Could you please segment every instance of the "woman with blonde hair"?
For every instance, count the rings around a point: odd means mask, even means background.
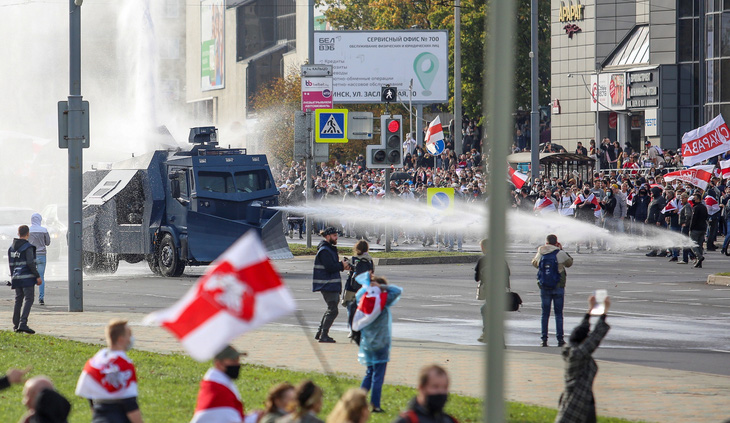
[[[363,389],[357,388],[350,388],[340,399],[327,419],[325,423],[366,423],[371,415],[368,407],[367,394]]]

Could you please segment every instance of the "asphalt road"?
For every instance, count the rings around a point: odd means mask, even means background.
[[[607,289],[613,301],[609,319],[612,329],[596,356],[601,359],[648,366],[730,375],[730,287],[705,285],[706,275],[730,269],[730,259],[715,253],[709,253],[704,270],[669,262],[664,258],[647,258],[642,252],[574,254],[575,264],[569,269],[565,305],[565,337],[581,319],[587,308],[587,298],[595,289]],[[404,289],[404,297],[394,309],[394,336],[402,338],[430,340],[463,345],[479,345],[476,340],[481,331],[480,302],[476,300],[472,265],[412,265],[408,266],[383,266],[375,271]],[[84,282],[84,306],[88,311],[149,312],[171,305],[187,291],[204,269],[198,268],[187,269],[184,277],[168,279],[152,276],[145,263],[133,265],[122,263],[117,274],[87,277]],[[510,247],[508,255],[512,273],[512,288],[522,296],[524,304],[519,312],[506,314],[507,348],[558,354],[559,348],[540,348],[540,301],[535,279],[535,269],[529,264],[535,250],[529,245]],[[292,291],[309,327],[316,328],[324,308],[321,296],[311,292],[311,261],[296,259],[274,262]],[[45,308],[58,311],[67,309],[67,295],[65,262],[49,263]],[[0,303],[0,308],[8,311],[12,307],[11,296],[7,290]],[[345,333],[344,308],[333,329]],[[294,317],[290,316],[275,324],[299,325]],[[557,345],[554,336],[554,319],[550,319],[551,345]],[[465,249],[476,249],[475,244],[466,244]]]

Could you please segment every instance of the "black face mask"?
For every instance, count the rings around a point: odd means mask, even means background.
[[[448,400],[448,394],[437,394],[433,395],[428,395],[426,398],[426,407],[432,414],[436,414],[441,412],[445,405]]]
[[[234,365],[226,366],[225,369],[224,373],[234,380],[238,378],[239,376],[241,366],[239,363],[238,365]]]

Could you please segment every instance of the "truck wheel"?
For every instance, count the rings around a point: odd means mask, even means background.
[[[103,271],[110,274],[114,274],[118,270],[119,262],[119,255],[115,254],[104,254]]]
[[[85,251],[84,250],[82,259],[83,261],[83,270],[86,275],[94,275],[100,273],[102,270],[102,263],[103,259],[101,254]]]
[[[182,275],[185,266],[178,254],[171,235],[165,234],[162,239],[159,246],[157,259],[160,271],[163,276],[170,277],[177,277]]]

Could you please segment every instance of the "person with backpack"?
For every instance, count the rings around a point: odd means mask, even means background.
[[[364,240],[359,240],[353,248],[355,254],[351,260],[351,269],[345,284],[342,300],[342,305],[347,309],[348,323],[348,328],[350,328],[350,333],[348,337],[353,340],[359,345],[359,340],[354,339],[359,336],[352,328],[352,322],[357,306],[355,299],[356,294],[362,286],[356,279],[357,276],[368,271],[372,275],[374,271],[374,263],[368,252],[369,248],[368,242]]]
[[[448,374],[444,368],[434,364],[422,368],[419,375],[417,396],[410,401],[408,409],[401,413],[394,423],[458,423],[455,418],[444,412],[444,407],[448,400],[449,390],[449,378]]]
[[[563,250],[555,234],[549,234],[546,240],[546,244],[539,247],[536,255],[532,261],[532,265],[538,269],[537,281],[540,292],[542,304],[541,333],[542,347],[548,347],[548,327],[551,303],[554,307],[556,326],[556,336],[559,347],[565,346],[563,326],[563,311],[564,297],[567,275],[565,268],[573,266],[573,258]]]

